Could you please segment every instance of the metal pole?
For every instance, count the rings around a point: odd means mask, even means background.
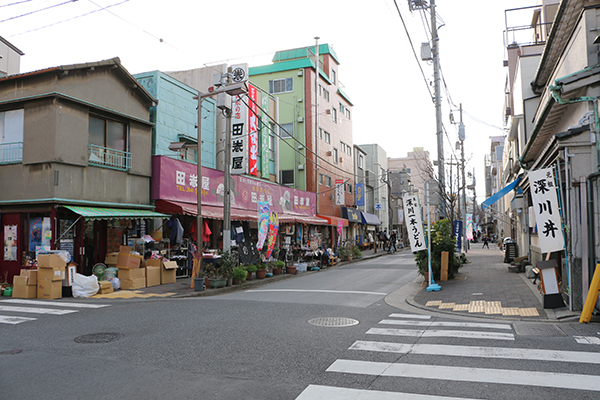
[[[226,128],[225,151],[224,157],[225,161],[224,170],[224,198],[223,202],[224,206],[223,219],[223,252],[231,252],[231,215],[230,211],[231,203],[230,205],[231,167],[231,117],[232,115],[231,106],[225,111],[226,115]]]
[[[431,263],[431,229],[430,212],[427,213],[428,229],[427,243],[428,259],[428,267],[429,273],[428,275],[429,285],[426,290],[429,291],[438,291],[442,288],[439,285],[434,283],[433,274]],[[426,186],[427,208],[429,209],[430,204],[429,181],[426,181]]]
[[[197,232],[197,238],[196,242],[198,254],[202,255],[203,249],[203,221],[201,211],[201,202],[202,196],[201,191],[202,173],[201,169],[202,133],[202,103],[204,98],[202,93],[198,93],[198,107],[197,138],[197,185],[196,189],[197,195],[197,217],[196,221],[197,225],[196,234]]]
[[[462,229],[463,245],[464,252],[467,253],[468,249],[466,237],[466,225],[467,219],[466,215],[467,211],[466,200],[466,189],[465,168],[464,145],[464,141],[465,137],[463,121],[462,108],[462,103],[460,103],[460,117],[459,134],[462,128],[462,133],[460,134],[461,152],[462,181],[462,209],[463,225]]]
[[[315,152],[314,156],[315,160],[315,182],[316,204],[316,213],[318,214],[320,209],[319,204],[319,184],[318,180],[319,176],[318,160],[319,120],[319,111],[318,113],[319,101],[318,85],[319,75],[319,46],[318,42],[319,38],[318,35],[315,39],[315,82],[314,87],[315,105],[315,109],[314,113],[315,119],[314,135],[315,139]]]
[[[442,123],[441,107],[440,84],[439,57],[439,41],[437,33],[437,28],[435,4],[435,0],[431,0],[430,5],[431,21],[432,43],[432,52],[434,71],[435,104],[436,118],[437,151],[439,189],[439,207],[441,215],[444,219],[446,216],[446,210],[444,206],[443,195],[445,191],[445,182],[444,159]]]

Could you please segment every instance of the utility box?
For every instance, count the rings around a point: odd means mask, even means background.
[[[431,48],[430,43],[426,42],[425,43],[421,43],[421,59],[424,61],[429,61],[433,59],[432,56]]]

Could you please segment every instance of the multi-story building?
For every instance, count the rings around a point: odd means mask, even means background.
[[[16,74],[20,72],[20,58],[24,53],[4,38],[0,36],[0,77],[3,77]]]
[[[379,230],[391,231],[390,197],[388,167],[388,159],[385,150],[376,144],[362,144],[358,146],[366,153],[366,167],[369,172],[369,183],[373,190],[372,202],[368,203],[368,211],[374,214],[380,222]],[[369,195],[367,199],[371,200]]]

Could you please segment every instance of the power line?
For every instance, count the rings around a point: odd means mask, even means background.
[[[32,1],[33,0],[24,0],[20,1],[13,3],[2,5],[0,5],[0,8],[9,6],[16,5]]]
[[[43,11],[63,5],[77,1],[79,0],[70,0],[62,3],[57,4],[53,5],[40,9],[26,13],[8,18],[3,20],[0,20],[0,23],[19,18],[34,14]],[[19,3],[15,3],[13,4],[17,4]]]

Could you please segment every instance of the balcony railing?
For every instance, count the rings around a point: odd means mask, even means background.
[[[88,164],[108,168],[125,171],[129,170],[131,165],[131,153],[115,149],[103,147],[95,145],[89,145],[89,151]]]
[[[0,144],[0,164],[13,164],[22,162],[23,154],[23,142],[15,142],[11,143],[4,143]]]

